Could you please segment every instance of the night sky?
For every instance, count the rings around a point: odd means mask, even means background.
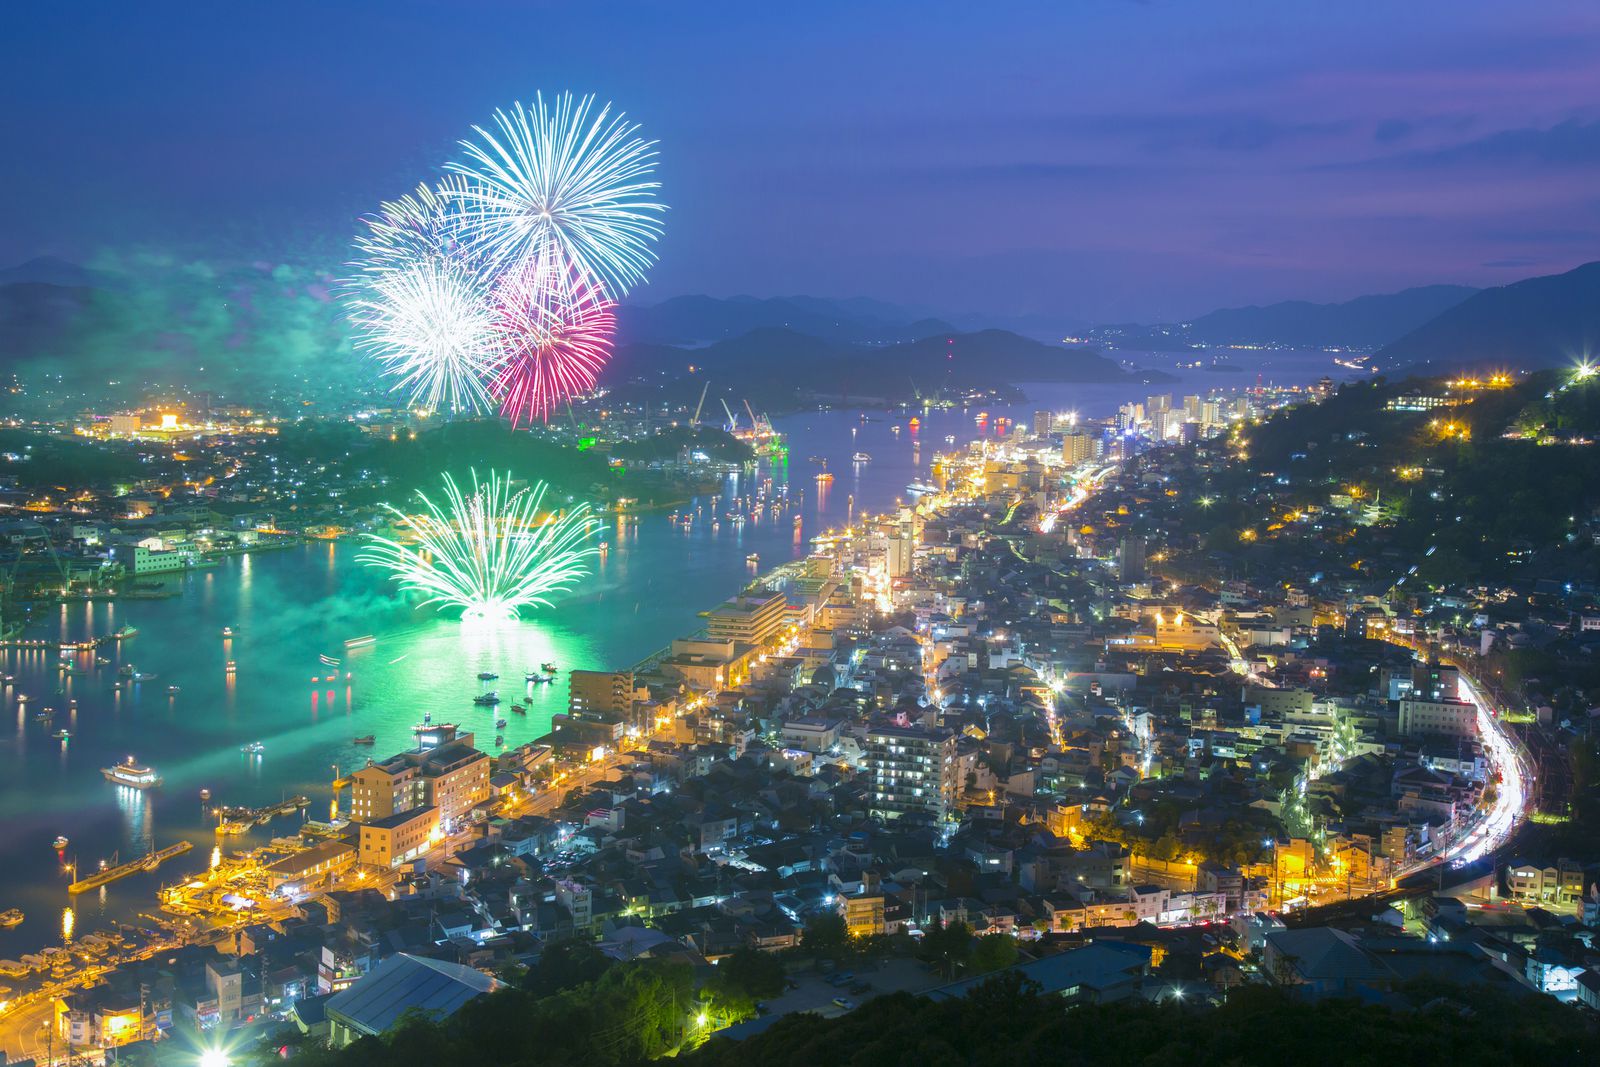
[[[358,214],[434,175],[458,138],[512,100],[569,89],[611,99],[661,141],[663,197],[672,207],[647,301],[687,292],[872,296],[935,311],[1070,314],[1096,320],[1178,318],[1224,305],[1294,298],[1329,300],[1435,282],[1495,285],[1600,257],[1600,7],[1591,0],[1419,0],[1345,3],[1058,0],[1053,3],[771,3],[454,1],[8,3],[0,41],[0,266],[47,253],[85,263],[107,248],[150,247],[220,258],[340,256]]]

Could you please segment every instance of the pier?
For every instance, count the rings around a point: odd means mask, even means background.
[[[296,796],[272,805],[256,808],[237,806],[225,806],[214,809],[220,820],[216,832],[224,834],[241,834],[247,832],[252,826],[264,824],[277,817],[291,814],[308,806],[311,802],[307,796]]]
[[[133,874],[156,869],[167,860],[191,851],[193,847],[192,843],[185,840],[127,862],[99,870],[84,878],[76,880],[68,886],[68,893],[74,895],[97,888]]]

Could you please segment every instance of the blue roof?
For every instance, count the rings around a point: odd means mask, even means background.
[[[363,979],[329,999],[325,1007],[327,1015],[362,1033],[374,1035],[389,1030],[407,1010],[420,1009],[437,1018],[449,1017],[468,1001],[498,987],[498,982],[473,968],[401,953],[387,959]]]

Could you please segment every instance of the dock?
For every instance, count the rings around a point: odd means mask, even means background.
[[[216,832],[224,834],[239,834],[247,832],[252,826],[265,824],[274,818],[291,814],[309,806],[310,800],[305,796],[295,796],[275,804],[257,808],[224,806],[215,810],[220,819]]]
[[[189,852],[193,847],[192,843],[185,840],[127,862],[97,871],[84,878],[72,882],[68,887],[68,893],[74,895],[97,888],[133,874],[154,870],[167,860]]]

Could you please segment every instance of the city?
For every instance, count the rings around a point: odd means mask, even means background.
[[[922,255],[889,239],[847,178],[831,177],[897,301],[697,295],[791,290],[782,271],[727,282],[704,243],[757,217],[671,169],[679,152],[726,152],[669,111],[702,75],[656,73],[675,89],[636,113],[546,83],[413,136],[382,136],[381,189],[323,234],[343,259],[272,262],[256,236],[223,253],[91,252],[75,225],[34,223],[0,245],[31,260],[0,274],[0,345],[10,383],[0,422],[0,884],[0,1064],[349,1065],[489,1059],[526,1064],[791,1061],[1346,1062],[1404,1046],[1417,1062],[1587,1062],[1600,1048],[1600,687],[1600,375],[1592,358],[1600,264],[1537,257],[1453,272],[1421,259],[1296,280],[1276,304],[1240,306],[1286,282],[1229,265],[1178,272],[1115,258],[1039,300],[968,278],[984,317],[933,281],[890,285]],[[1235,127],[1163,145],[1140,181],[1189,152],[1239,152]],[[1400,176],[1422,148],[1401,148],[1371,193],[1426,204],[1432,188]],[[85,65],[93,50],[44,13],[27,32]],[[1471,181],[1488,153],[1471,140],[1428,160]],[[1269,218],[1272,197],[1201,185],[1194,195]],[[789,59],[776,14],[728,31]],[[330,87],[352,84],[318,42],[295,46]],[[460,16],[407,11],[395,24],[452,36]],[[251,57],[240,82],[279,76],[286,59]],[[1502,24],[1476,8],[1465,22],[1489,49]],[[941,13],[916,33],[947,42],[957,25]],[[193,23],[197,41],[260,22]],[[1320,126],[1331,168],[1355,150]],[[865,288],[855,264],[815,286]],[[1138,15],[1106,12],[1085,24],[1110,33]],[[1028,181],[1090,180],[1049,166]],[[1130,229],[1151,250],[1178,234]]]

